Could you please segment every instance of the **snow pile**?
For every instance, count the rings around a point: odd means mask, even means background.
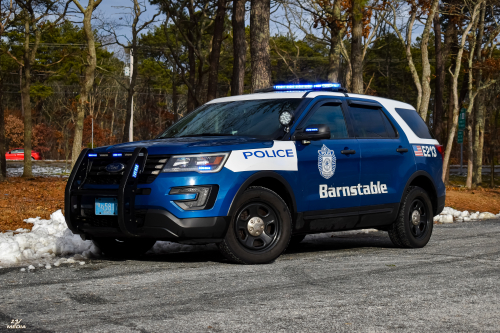
[[[477,220],[484,220],[491,219],[500,218],[500,212],[496,215],[489,212],[485,212],[481,213],[479,212],[459,211],[449,207],[445,207],[439,215],[434,217],[434,222],[444,223],[463,222],[467,222]]]
[[[81,254],[82,258],[87,258],[99,255],[100,250],[90,241],[83,241],[78,235],[74,235],[67,227],[64,217],[60,209],[50,216],[50,220],[44,220],[38,217],[25,220],[25,222],[30,223],[34,225],[30,233],[27,229],[21,229],[4,233],[0,233],[0,266],[17,264],[24,261],[30,262],[41,259],[46,263],[45,268],[52,261],[55,256],[60,256],[77,254]]]
[[[32,168],[33,176],[45,176],[43,177],[52,176],[69,176],[69,172],[62,167],[50,166],[41,166],[33,163]],[[17,177],[22,176],[25,167],[14,167],[12,168],[7,168],[7,177]]]

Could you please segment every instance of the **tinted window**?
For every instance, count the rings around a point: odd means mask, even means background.
[[[407,109],[403,109],[395,108],[396,111],[411,129],[419,138],[428,139],[432,139],[434,138],[430,132],[427,126],[423,120],[418,114],[415,110]]]
[[[14,154],[19,153],[23,153],[24,152],[23,149],[18,149],[14,150],[10,153]]]
[[[279,115],[281,111],[290,111],[292,114],[302,101],[302,99],[277,99],[275,100],[267,99],[265,100],[250,100],[214,103],[204,105],[184,117],[161,134],[158,138],[167,138],[197,136],[251,136],[270,139],[275,138],[284,133],[283,128],[279,121]]]
[[[367,108],[352,106],[350,108],[350,112],[357,137],[362,138],[393,138],[397,136],[394,129],[387,118],[383,113],[381,109],[375,108]]]
[[[348,138],[348,135],[345,121],[342,110],[340,105],[328,103],[328,104],[321,105],[307,121],[304,128],[309,125],[316,124],[324,124],[329,126],[331,134],[330,138],[333,139]]]

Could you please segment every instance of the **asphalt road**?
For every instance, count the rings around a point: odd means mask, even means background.
[[[338,236],[308,241],[290,250],[273,264],[257,266],[244,266],[227,263],[216,251],[154,255],[148,255],[140,261],[93,260],[82,266],[62,266],[48,270],[40,269],[30,273],[20,272],[19,268],[0,269],[0,331],[39,332],[220,332],[301,332],[374,331],[421,332],[500,331],[500,220],[436,226],[430,242],[424,249],[394,249],[387,235],[381,232],[367,234]],[[12,319],[21,319],[26,328],[15,330],[6,328]]]

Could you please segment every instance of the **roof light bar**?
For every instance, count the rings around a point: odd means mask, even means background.
[[[304,90],[321,89],[336,88],[340,88],[342,84],[338,83],[326,83],[322,84],[305,84],[283,85],[274,85],[273,88],[275,90]]]

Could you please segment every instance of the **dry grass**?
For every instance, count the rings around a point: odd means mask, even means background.
[[[447,187],[446,205],[455,209],[463,211],[466,210],[476,212],[476,211],[483,212],[488,212],[498,214],[500,210],[500,189],[488,189],[480,188],[473,190],[468,190],[463,188]]]
[[[19,177],[9,177],[6,182],[0,183],[0,232],[4,232],[8,230],[15,230],[19,228],[24,228],[31,229],[32,225],[24,222],[23,220],[31,217],[35,217],[39,216],[45,219],[49,218],[50,214],[59,209],[63,209],[64,203],[64,190],[66,183],[66,179],[55,177],[51,178],[41,177],[26,179]]]
[[[7,182],[0,183],[0,232],[22,228],[31,229],[32,224],[25,223],[23,220],[31,217],[35,217],[39,216],[45,219],[49,218],[50,214],[59,209],[63,209],[64,203],[64,190],[66,183],[66,179],[55,177],[50,178],[44,177],[40,177],[28,179],[17,177],[9,177]],[[478,211],[483,212],[487,211],[496,214],[500,211],[500,189],[491,190],[489,189],[465,190],[457,187],[448,187],[447,192],[446,205],[454,208],[460,210]]]

